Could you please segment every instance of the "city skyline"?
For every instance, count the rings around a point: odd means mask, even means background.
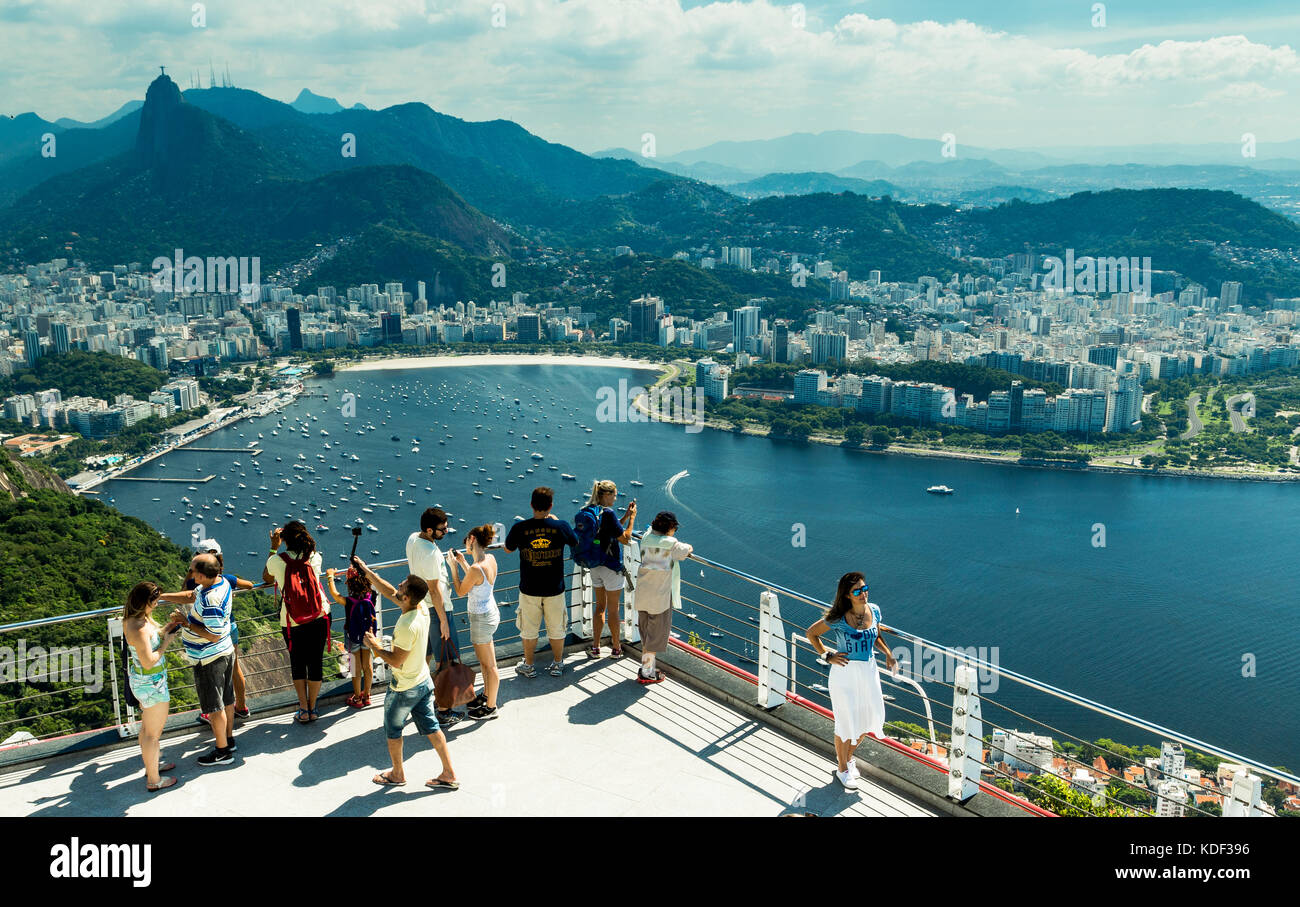
[[[162,64],[184,85],[190,72],[229,71],[235,84],[289,102],[303,89],[374,108],[415,101],[468,120],[511,119],[538,135],[588,153],[615,147],[640,149],[646,132],[654,135],[659,157],[722,141],[743,141],[838,129],[938,139],[951,132],[961,144],[1024,149],[1081,146],[1238,142],[1245,132],[1265,143],[1299,139],[1284,102],[1300,85],[1300,16],[1270,2],[1225,22],[1213,3],[1179,4],[1177,27],[1162,21],[1166,4],[1105,5],[1105,27],[1096,27],[1095,3],[1045,11],[1021,4],[972,15],[953,2],[787,4],[648,1],[641,4],[529,0],[496,6],[455,2],[439,8],[417,0],[354,9],[340,1],[283,10],[238,1],[198,12],[154,1],[119,10],[57,2],[0,9],[5,45],[46,48],[42,55],[3,54],[11,116],[23,112],[93,121],[136,99]]]

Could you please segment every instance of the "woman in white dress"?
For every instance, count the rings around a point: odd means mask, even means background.
[[[850,572],[841,577],[832,605],[823,618],[807,629],[806,635],[822,660],[830,666],[828,684],[834,719],[834,738],[838,765],[835,778],[848,790],[856,789],[859,775],[853,753],[867,732],[877,737],[883,736],[884,705],[875,653],[877,647],[886,658],[888,668],[892,671],[896,663],[894,656],[879,635],[880,613],[878,606],[868,604],[868,587],[861,572]],[[834,648],[825,648],[821,636],[833,635]]]

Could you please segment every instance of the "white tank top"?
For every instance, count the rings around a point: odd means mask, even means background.
[[[484,581],[472,587],[467,594],[466,606],[468,613],[477,614],[485,614],[497,612],[497,605],[494,598],[493,584],[487,581],[485,573],[480,565],[474,565],[484,577]]]

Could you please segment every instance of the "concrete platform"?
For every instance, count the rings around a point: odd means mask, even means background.
[[[873,780],[863,779],[859,792],[845,792],[833,778],[834,762],[761,722],[673,679],[646,688],[634,683],[635,662],[569,656],[564,677],[518,678],[510,667],[503,670],[500,718],[486,722],[463,721],[448,733],[452,761],[462,788],[454,792],[429,790],[422,783],[439,772],[438,756],[409,723],[405,735],[407,786],[382,788],[370,782],[376,772],[389,768],[382,728],[382,696],[364,711],[330,704],[313,725],[295,725],[291,713],[253,719],[238,726],[236,762],[203,770],[193,760],[212,747],[207,729],[163,738],[162,759],[177,762],[177,786],[154,795],[146,792],[138,748],[134,745],[64,755],[12,767],[0,774],[0,816],[427,816],[639,816],[784,815],[931,816],[936,811]]]

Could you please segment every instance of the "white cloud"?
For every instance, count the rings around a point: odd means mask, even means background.
[[[506,0],[506,28],[494,28],[489,0],[316,0],[311,4],[239,0],[207,3],[208,28],[190,27],[190,4],[164,0],[87,4],[82,0],[46,0],[0,6],[0,77],[13,112],[35,108],[46,117],[96,118],[142,92],[157,63],[165,63],[185,88],[190,70],[228,63],[236,83],[288,101],[305,85],[320,93],[377,107],[419,99],[444,112],[472,119],[511,118],[551,139],[586,149],[634,144],[642,131],[657,131],[661,155],[723,139],[767,137],[792,131],[846,128],[929,136],[959,130],[973,144],[1041,145],[1045,126],[1057,142],[1208,141],[1243,117],[1290,136],[1297,132],[1282,102],[1300,87],[1300,60],[1292,48],[1235,35],[1136,44],[1122,53],[1103,53],[995,29],[968,20],[900,22],[854,11],[834,21],[820,21],[810,9],[806,28],[793,27],[788,3],[721,1],[683,10],[678,0]],[[1212,115],[1192,121],[1175,112],[1191,98],[1202,98]]]

